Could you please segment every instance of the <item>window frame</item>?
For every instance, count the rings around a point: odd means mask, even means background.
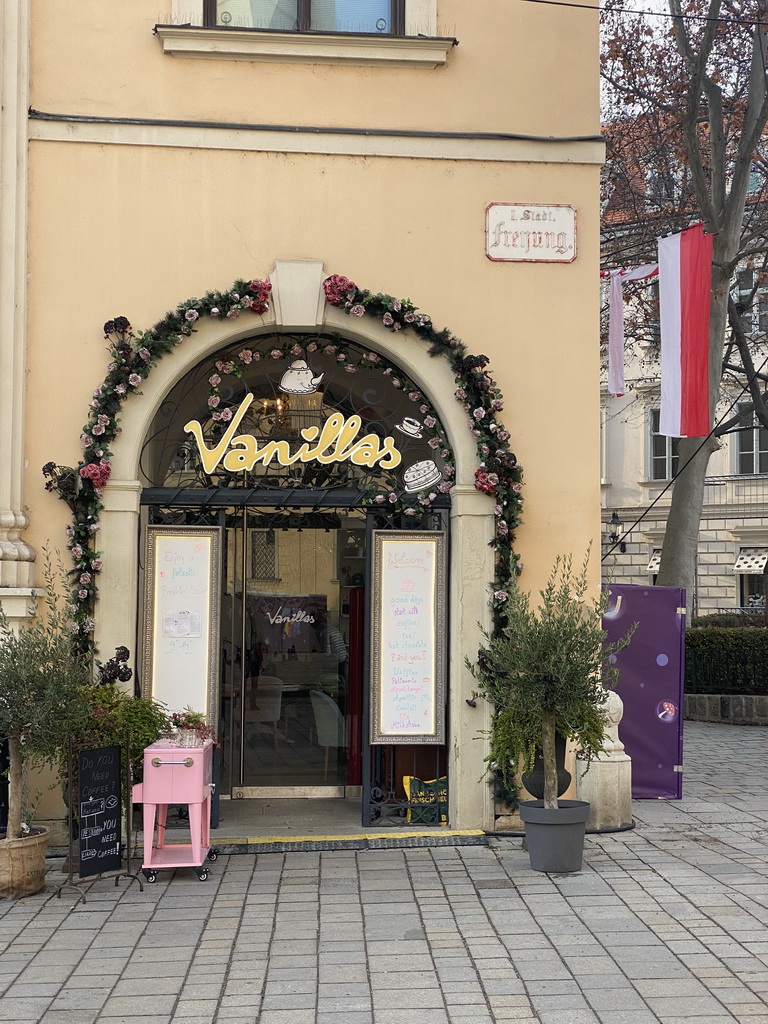
[[[763,471],[760,467],[761,456],[765,456],[768,463],[768,432],[757,419],[753,411],[751,427],[747,425],[734,431],[735,438],[734,451],[734,470],[736,475],[743,476],[764,475],[768,470]],[[751,459],[753,469],[747,470],[742,468],[742,458]],[[744,405],[750,403],[738,403],[737,412]],[[751,446],[744,444],[749,438]],[[764,443],[761,447],[761,437]]]
[[[661,434],[659,430],[660,408],[655,407],[648,409],[648,428],[647,432],[648,444],[648,480],[653,481],[668,481],[674,479],[679,469],[679,457],[678,448],[680,439],[671,437]],[[654,456],[654,441],[656,437],[663,438],[666,443],[665,452],[665,476],[656,476],[654,466],[656,461],[660,462],[661,456]]]
[[[294,31],[298,33],[356,35],[364,33],[348,33],[341,30],[331,33],[325,31],[313,30],[311,26],[311,6],[312,0],[296,0],[297,6],[297,29],[280,31]],[[384,37],[391,36],[400,37],[405,36],[405,0],[390,0],[390,23],[393,31],[382,33],[365,33]],[[227,30],[226,26],[218,24],[216,20],[217,12],[217,0],[203,0],[203,27]],[[273,30],[267,29],[252,29],[251,31],[268,32]]]

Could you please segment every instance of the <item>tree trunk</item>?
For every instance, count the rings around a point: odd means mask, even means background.
[[[19,838],[21,834],[22,790],[22,755],[20,734],[12,730],[8,738],[10,767],[8,775],[9,779],[9,789],[8,818],[6,834],[6,838]]]
[[[550,809],[558,809],[558,780],[557,769],[555,716],[554,712],[545,712],[542,718],[542,758],[544,773],[544,807]]]
[[[688,621],[692,611],[696,579],[698,540],[703,504],[706,472],[710,455],[716,446],[708,441],[675,480],[662,550],[660,568],[655,585],[684,587],[686,591],[686,604]],[[680,466],[684,466],[702,442],[700,438],[681,439],[679,447]]]

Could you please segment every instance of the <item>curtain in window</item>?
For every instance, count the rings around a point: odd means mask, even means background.
[[[340,31],[351,32],[388,33],[392,31],[391,20],[391,0],[311,0],[311,29],[319,31]]]

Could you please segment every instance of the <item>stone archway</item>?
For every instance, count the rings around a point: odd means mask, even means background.
[[[243,338],[278,331],[330,330],[367,346],[397,364],[428,395],[446,430],[456,459],[456,484],[452,491],[449,590],[449,708],[450,721],[449,774],[455,781],[450,793],[450,819],[455,828],[492,828],[492,806],[489,788],[478,781],[484,776],[485,745],[474,738],[489,727],[489,710],[485,701],[474,710],[468,706],[474,683],[464,664],[465,655],[476,652],[481,640],[479,624],[489,627],[488,585],[494,576],[494,554],[490,545],[495,529],[491,500],[475,488],[476,449],[466,425],[466,415],[454,398],[455,380],[447,361],[429,356],[427,345],[416,338],[398,339],[372,318],[352,319],[326,302],[322,289],[323,267],[319,261],[277,261],[272,277],[272,308],[257,320],[207,320],[198,324],[195,335],[169,357],[162,360],[121,412],[122,433],[114,444],[111,479],[104,493],[100,543],[108,570],[102,576],[95,640],[102,651],[128,642],[137,635],[139,565],[136,539],[139,533],[139,502],[143,484],[139,472],[140,452],[153,418],[170,389],[202,359]],[[478,784],[484,797],[478,801]]]

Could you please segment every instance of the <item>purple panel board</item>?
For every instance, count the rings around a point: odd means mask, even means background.
[[[675,768],[682,765],[682,744],[685,612],[685,590],[678,588],[609,584],[610,599],[603,623],[610,641],[622,637],[635,621],[638,625],[630,645],[616,656],[620,675],[617,691],[624,704],[624,715],[619,727],[620,738],[632,760],[632,795],[634,799],[682,798],[682,773]]]

